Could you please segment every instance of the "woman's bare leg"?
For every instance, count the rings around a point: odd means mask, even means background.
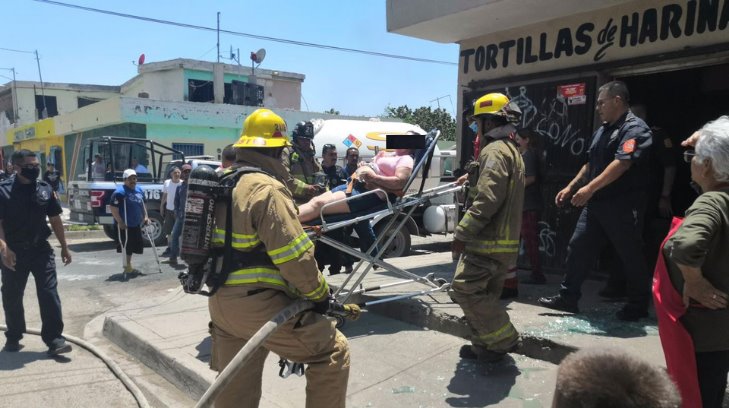
[[[300,222],[307,222],[317,218],[320,214],[323,206],[328,203],[339,200],[344,200],[346,197],[346,193],[342,191],[338,191],[333,193],[329,191],[313,198],[308,202],[299,206],[299,213],[298,217]],[[324,214],[330,214],[349,213],[350,211],[349,207],[346,201],[342,201],[330,206],[325,209]]]

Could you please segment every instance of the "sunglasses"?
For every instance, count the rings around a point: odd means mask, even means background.
[[[691,163],[694,156],[696,156],[696,152],[693,150],[687,150],[683,152],[683,160],[687,163]]]

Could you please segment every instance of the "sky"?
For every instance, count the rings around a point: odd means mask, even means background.
[[[38,81],[38,69],[34,54],[3,50],[38,51],[43,82],[119,85],[136,75],[138,57],[144,52],[147,62],[185,58],[216,61],[216,33],[112,16],[30,0],[2,0],[2,22],[0,26],[0,68],[16,68],[17,80]],[[459,50],[457,44],[442,44],[386,32],[386,4],[384,0],[274,0],[262,1],[240,0],[116,0],[58,0],[65,3],[146,17],[214,28],[220,11],[220,29],[272,37],[457,63]],[[302,110],[321,112],[332,108],[348,115],[376,116],[382,114],[387,106],[407,105],[413,108],[422,106],[441,107],[453,114],[456,101],[457,65],[434,64],[306,47],[220,33],[221,62],[228,62],[230,47],[241,52],[241,64],[250,66],[249,53],[265,47],[267,56],[259,68],[300,73],[306,76],[302,88]],[[8,70],[0,69],[0,83],[7,83],[12,75]]]

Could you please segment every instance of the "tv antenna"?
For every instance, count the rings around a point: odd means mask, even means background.
[[[259,66],[263,61],[265,59],[266,53],[265,49],[261,48],[256,52],[250,52],[251,66],[251,75],[248,82],[255,84],[255,68]]]

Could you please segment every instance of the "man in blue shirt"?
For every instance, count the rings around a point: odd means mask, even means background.
[[[137,175],[134,169],[128,169],[123,172],[124,184],[116,189],[111,198],[110,203],[111,212],[114,219],[114,228],[117,233],[117,252],[121,253],[124,247],[126,254],[124,266],[124,274],[137,272],[131,265],[132,254],[143,254],[143,241],[141,227],[149,222],[148,216],[144,203],[144,196],[141,188],[137,186]]]

